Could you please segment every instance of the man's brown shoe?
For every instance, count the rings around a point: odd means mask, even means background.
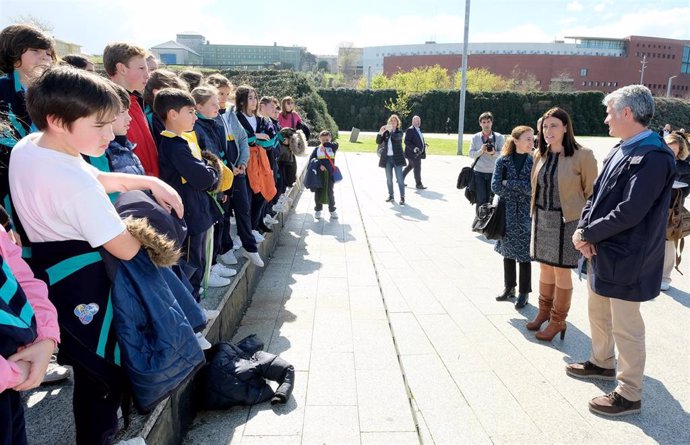
[[[602,368],[588,361],[581,363],[574,363],[566,365],[565,369],[567,374],[572,377],[583,379],[591,379],[606,380],[610,381],[615,380],[616,371],[613,369]]]
[[[639,413],[641,410],[641,401],[629,401],[618,393],[614,391],[609,394],[597,397],[593,399],[589,402],[589,407],[590,411],[596,414],[615,417]]]

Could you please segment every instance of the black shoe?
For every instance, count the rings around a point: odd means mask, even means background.
[[[504,301],[510,298],[516,297],[515,296],[515,288],[513,287],[511,288],[504,288],[503,292],[495,298],[497,302],[498,301]]]
[[[258,227],[261,232],[264,233],[269,233],[274,232],[264,224],[262,222]]]
[[[402,197],[399,202],[400,205],[405,205],[405,199],[406,198]]]
[[[515,308],[518,309],[524,308],[527,304],[529,295],[526,293],[518,293],[518,298],[515,304]]]
[[[427,187],[422,185],[423,184],[420,184],[416,186],[416,189],[421,189],[419,190],[427,189]]]
[[[394,201],[394,197],[393,196],[389,196],[386,200],[385,202],[392,202]]]

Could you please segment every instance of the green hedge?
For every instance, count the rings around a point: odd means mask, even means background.
[[[556,93],[549,92],[519,93],[507,92],[494,92],[467,93],[464,128],[467,134],[479,131],[477,119],[483,111],[491,111],[495,116],[494,129],[507,134],[515,126],[524,124],[535,127],[537,119],[549,108],[559,106],[565,109],[572,117],[576,134],[585,135],[608,135],[608,128],[603,122],[606,114],[602,101],[605,95],[600,92]],[[387,90],[319,89],[319,92],[328,105],[329,111],[341,129],[348,129],[355,127],[365,131],[376,131],[385,123],[390,113],[385,107],[386,101],[396,98],[396,91]],[[412,95],[410,100],[411,112],[403,124],[407,127],[412,116],[416,114],[422,118],[423,128],[428,132],[446,132],[446,120],[450,116],[452,132],[457,132],[459,95],[459,91],[432,91],[425,93]],[[652,123],[653,128],[668,122],[675,127],[690,127],[690,101],[676,99],[656,98],[657,112]]]
[[[311,142],[317,140],[318,132],[325,129],[329,130],[337,138],[338,127],[329,113],[325,102],[318,93],[314,84],[304,73],[282,70],[242,71],[226,70],[221,73],[229,78],[234,85],[249,84],[255,88],[259,96],[274,96],[280,100],[286,96],[292,96],[296,103],[297,108],[301,116],[312,131]]]

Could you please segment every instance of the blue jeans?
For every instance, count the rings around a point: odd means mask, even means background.
[[[400,191],[400,197],[403,198],[405,197],[405,192],[403,179],[402,166],[395,164],[393,157],[388,156],[386,162],[385,168],[386,174],[387,185],[389,197],[393,197],[394,196],[392,179],[393,175],[393,170],[395,170],[395,174],[397,183]]]

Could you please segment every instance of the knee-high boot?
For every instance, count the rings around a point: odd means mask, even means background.
[[[553,306],[551,310],[549,323],[545,329],[536,333],[536,338],[540,340],[551,341],[559,332],[562,341],[564,338],[567,326],[565,321],[567,317],[570,308],[573,289],[563,289],[556,287],[554,294]]]
[[[536,331],[540,329],[542,324],[549,319],[552,307],[554,297],[555,283],[546,284],[540,281],[539,284],[539,311],[533,321],[529,322],[526,326],[529,331]]]

